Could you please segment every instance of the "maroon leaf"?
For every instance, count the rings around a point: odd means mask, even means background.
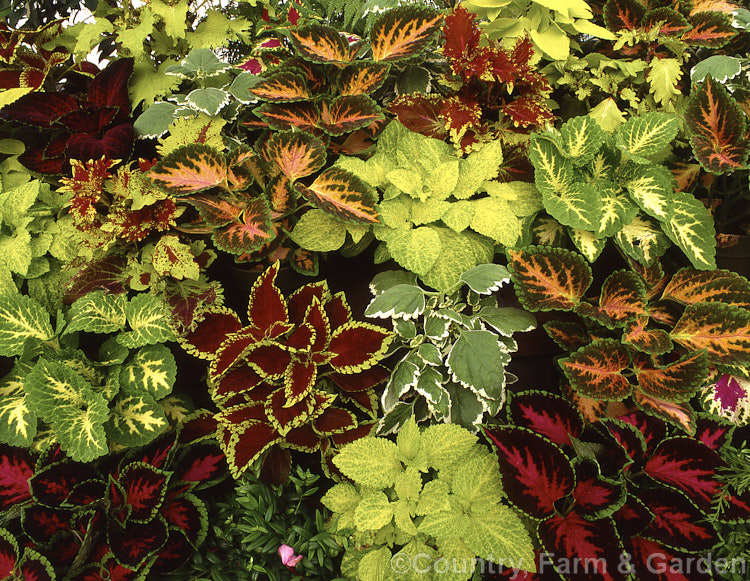
[[[641,411],[637,411],[618,417],[618,420],[631,425],[643,436],[645,444],[645,453],[648,457],[652,454],[655,448],[666,436],[666,432],[667,428],[665,422],[659,418],[650,415]]]
[[[70,530],[71,511],[63,509],[54,509],[36,504],[29,507],[24,510],[22,516],[22,523],[24,532],[37,544],[43,544],[48,542],[52,537],[56,533]]]
[[[39,503],[47,506],[56,507],[61,505],[72,491],[74,486],[85,481],[97,479],[98,474],[91,464],[64,461],[52,465],[38,471],[29,478],[28,485],[35,500]]]
[[[170,573],[176,570],[189,560],[195,549],[191,545],[184,533],[180,530],[170,529],[168,538],[165,544],[159,551],[158,556],[151,570],[155,573]]]
[[[670,550],[659,543],[639,536],[631,538],[626,544],[629,553],[632,557],[631,562],[634,566],[633,572],[639,581],[707,581],[712,578],[703,572],[697,565],[697,560],[689,554]]]
[[[628,495],[625,503],[613,516],[617,528],[622,538],[628,538],[636,535],[646,528],[653,518],[653,515],[643,502],[633,495]]]
[[[289,348],[276,342],[267,341],[263,341],[254,344],[247,349],[243,357],[246,363],[265,380],[277,380],[283,377],[292,361],[292,355]]]
[[[622,507],[626,499],[626,491],[625,484],[622,480],[618,481],[600,477],[598,465],[592,461],[580,461],[575,467],[576,486],[572,494],[575,501],[574,510],[587,520],[598,520],[609,516]]]
[[[609,418],[603,418],[600,423],[605,426],[614,439],[623,449],[632,462],[637,462],[643,459],[646,448],[646,442],[643,436],[636,427],[623,421]]]
[[[95,136],[88,133],[74,133],[66,142],[66,153],[68,158],[84,160],[98,159],[104,156],[110,159],[128,159],[132,151],[135,136],[133,126],[129,123],[123,123],[110,128],[100,137]]]
[[[70,304],[90,292],[101,289],[114,294],[125,293],[125,288],[124,284],[128,277],[123,274],[125,267],[125,260],[120,257],[113,256],[94,261],[84,264],[71,280],[65,292],[65,304]]]
[[[89,87],[88,102],[95,106],[110,106],[118,108],[121,112],[129,112],[130,106],[128,95],[128,82],[133,70],[134,62],[133,58],[119,58],[113,62],[93,79]]]
[[[284,374],[284,395],[287,401],[287,405],[293,405],[299,402],[309,394],[315,384],[317,377],[317,366],[313,361],[308,359],[304,360],[293,359],[287,368]]]
[[[656,489],[644,489],[639,492],[640,498],[654,515],[654,518],[641,534],[668,546],[693,552],[710,550],[718,543],[718,536],[712,525],[707,521],[702,513],[694,505],[678,492],[662,488]]]
[[[213,307],[201,312],[201,320],[194,331],[186,334],[180,339],[180,343],[187,352],[197,357],[207,359],[213,357],[227,336],[240,330],[242,326],[238,316],[228,308],[222,307]]]
[[[135,569],[142,565],[146,560],[157,552],[166,542],[168,535],[167,527],[162,518],[158,517],[147,523],[128,523],[124,528],[111,519],[108,522],[108,528],[107,532],[109,545],[117,560],[123,565]]]
[[[355,373],[370,368],[383,356],[394,337],[393,334],[375,325],[367,323],[354,321],[338,327],[333,333],[327,350],[335,356],[329,361],[334,370],[343,373]]]
[[[510,500],[521,510],[533,518],[541,519],[551,516],[555,511],[555,503],[572,492],[574,488],[574,472],[567,457],[558,447],[542,437],[524,428],[503,427],[490,429],[485,432],[498,449],[500,470],[503,476],[504,488]]]
[[[343,433],[355,428],[357,424],[356,416],[352,412],[335,406],[330,406],[313,423],[313,430],[321,436],[330,436],[336,434]]]
[[[130,463],[120,475],[118,481],[125,494],[125,501],[131,508],[129,518],[133,521],[145,522],[151,519],[156,513],[164,498],[169,480],[170,474],[146,464],[136,463]]]
[[[52,126],[54,122],[69,113],[78,109],[78,102],[71,96],[64,93],[55,93],[33,92],[22,97],[13,103],[3,108],[0,112],[0,117],[8,121],[17,121],[29,125],[48,128]]]
[[[342,390],[348,393],[364,391],[375,387],[386,381],[390,376],[390,370],[380,365],[376,365],[369,369],[355,374],[345,374],[333,372],[328,375],[328,379],[332,381]]]
[[[204,503],[196,496],[188,493],[170,499],[161,509],[161,514],[164,516],[168,523],[177,527],[183,532],[191,544],[195,546],[199,545],[206,533],[207,525],[205,514],[206,509]]]
[[[226,475],[226,460],[224,455],[215,443],[210,442],[193,444],[180,460],[174,470],[174,480],[191,483],[193,489],[202,488],[217,481]]]
[[[287,301],[289,315],[289,319],[292,323],[301,324],[309,308],[313,303],[313,297],[317,298],[318,302],[325,303],[330,297],[330,292],[327,285],[327,281],[323,280],[305,285],[293,292],[289,297]]]
[[[260,331],[263,336],[271,338],[277,336],[280,326],[289,322],[286,302],[281,292],[275,285],[275,279],[279,269],[279,263],[277,262],[264,271],[254,283],[250,291],[247,313],[250,324]]]
[[[546,437],[555,444],[562,445],[572,445],[570,436],[578,438],[583,430],[583,423],[577,410],[566,400],[559,396],[540,391],[527,391],[514,396],[509,405],[509,417],[516,426],[528,428]]]
[[[209,369],[209,376],[212,381],[216,381],[231,367],[236,363],[245,350],[258,341],[256,335],[257,331],[251,328],[246,327],[239,332],[232,334],[224,341],[211,362]]]
[[[34,462],[26,450],[0,443],[0,510],[4,511],[18,504],[28,501],[31,497],[29,481],[34,474]]]
[[[6,530],[0,528],[0,579],[7,579],[13,575],[18,556],[18,548],[17,543],[13,536]]]
[[[702,416],[697,419],[695,438],[708,447],[718,452],[727,442],[731,441],[732,434],[734,429],[734,424],[724,420],[721,420],[711,416]]]

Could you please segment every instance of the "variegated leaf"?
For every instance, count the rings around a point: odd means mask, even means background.
[[[704,387],[708,374],[708,365],[705,352],[701,351],[696,353],[689,354],[676,361],[665,366],[644,366],[639,364],[635,366],[636,379],[641,390],[645,395],[655,398],[681,403],[690,400],[700,387]],[[646,358],[639,358],[638,361],[646,361]]]
[[[682,404],[656,398],[646,395],[636,389],[633,399],[640,409],[650,414],[663,419],[682,428],[685,432],[692,434],[695,430],[695,413],[692,407],[689,403]]]
[[[266,151],[267,155],[291,181],[310,175],[317,171],[324,165],[326,158],[326,150],[324,144],[317,138],[309,134],[297,131],[284,131],[276,133],[269,138],[266,144]]]
[[[658,225],[650,217],[639,215],[614,235],[616,242],[625,253],[639,263],[650,267],[665,251],[669,246],[669,240]]]
[[[661,221],[669,220],[671,215],[671,203],[673,191],[673,179],[669,170],[662,166],[654,165],[639,167],[635,165],[629,173],[625,186],[629,194],[643,211]]]
[[[344,95],[357,95],[370,94],[379,88],[385,80],[390,68],[390,64],[386,63],[357,62],[349,65],[343,69],[339,77],[338,82],[339,94]]]
[[[209,194],[198,194],[187,196],[183,199],[195,207],[207,226],[214,228],[223,226],[235,220],[239,214],[241,210],[236,204],[217,196]]]
[[[286,130],[295,128],[301,131],[315,132],[318,128],[320,113],[317,105],[313,102],[301,101],[303,102],[285,103],[266,103],[259,107],[256,111],[260,118],[268,124],[270,128],[278,130]]]
[[[226,184],[227,175],[226,162],[223,156],[212,147],[199,143],[195,143],[188,145],[182,146],[172,152],[165,158],[149,170],[148,175],[154,184],[165,189],[175,195],[185,195],[198,192],[209,188]]]
[[[156,400],[160,399],[171,393],[176,376],[177,369],[174,357],[169,349],[162,345],[144,346],[120,368],[120,386],[123,392],[131,393],[148,393]]]
[[[743,277],[729,270],[719,270],[703,271],[690,268],[683,268],[673,275],[663,291],[662,298],[676,301],[687,305],[702,302],[719,302],[742,307],[746,309],[750,308],[750,281]]]
[[[750,312],[739,307],[718,303],[697,303],[687,307],[669,335],[676,342],[690,350],[706,349],[709,362],[727,365],[745,365],[750,363]]]
[[[673,349],[673,345],[668,333],[662,329],[650,329],[647,327],[649,320],[649,316],[639,316],[634,319],[627,322],[623,332],[622,341],[631,345],[636,349],[645,353],[654,355],[658,355],[669,352]]]
[[[37,413],[27,405],[25,392],[23,386],[23,376],[19,371],[14,370],[0,381],[0,442],[7,443],[13,446],[29,447],[37,432]]]
[[[140,446],[149,443],[168,427],[164,409],[147,393],[143,392],[121,393],[115,400],[112,407],[109,420],[106,425],[108,436],[115,442],[124,446]]]
[[[715,233],[714,221],[708,209],[691,194],[683,192],[675,192],[671,199],[672,209],[670,220],[662,223],[665,233],[685,254],[695,268],[705,270],[712,270],[716,268],[715,253]]]
[[[697,46],[709,47],[715,49],[723,46],[738,34],[738,30],[733,27],[731,20],[726,14],[722,14],[716,11],[702,11],[690,16],[690,22],[693,27],[682,36],[682,40],[690,44]]]
[[[571,385],[579,394],[596,399],[612,401],[619,401],[631,394],[632,386],[622,374],[631,364],[629,350],[618,341],[613,339],[599,339],[579,349],[568,358],[562,359],[559,363]]]
[[[44,308],[30,297],[24,295],[7,293],[0,296],[0,355],[10,357],[22,354],[25,342],[30,339],[35,339],[39,341],[46,341],[51,339],[54,334],[51,324],[49,315]]]
[[[351,96],[339,96],[330,101],[323,100],[320,105],[320,115],[319,126],[332,136],[338,136],[368,126],[375,121],[385,119],[375,101],[365,95],[355,95]]]
[[[430,40],[442,23],[443,16],[435,10],[424,6],[411,5],[397,8],[386,11],[374,21],[370,34],[372,57],[375,61],[397,61],[412,57],[419,53]]]
[[[333,63],[347,63],[353,60],[356,55],[356,50],[352,50],[346,38],[334,28],[317,24],[311,24],[289,32],[296,54],[312,62]]]
[[[604,133],[599,125],[591,116],[580,116],[569,120],[561,126],[560,131],[562,150],[576,167],[588,164],[599,150],[604,142]]]
[[[303,76],[293,72],[285,71],[272,74],[267,77],[247,90],[259,99],[271,102],[286,102],[303,101],[313,97]]]
[[[594,233],[586,230],[572,228],[568,228],[569,235],[576,248],[581,254],[585,256],[588,261],[593,263],[598,257],[604,249],[606,243],[606,239],[597,237]]]
[[[123,294],[111,294],[98,290],[88,293],[73,303],[68,316],[68,325],[65,330],[65,334],[80,331],[100,333],[109,333],[123,329],[126,323],[125,308],[127,304],[127,296]]]
[[[378,223],[378,215],[375,198],[366,184],[352,173],[342,169],[334,167],[322,172],[309,187],[299,185],[295,186],[301,195],[315,206],[340,219],[352,222],[365,223]]]
[[[600,307],[613,321],[623,321],[647,314],[646,307],[646,289],[641,279],[634,272],[621,270],[609,275],[602,286],[599,302]]]
[[[213,232],[212,239],[218,249],[235,254],[251,253],[259,249],[274,238],[277,232],[271,220],[270,208],[265,197],[259,197],[248,203],[236,220]]]
[[[597,237],[609,237],[614,235],[622,229],[626,224],[630,224],[638,212],[638,207],[616,186],[612,182],[604,181],[606,182],[597,181],[598,191],[601,198],[601,218],[596,233]]]
[[[131,349],[148,345],[174,340],[175,334],[171,326],[165,305],[158,296],[146,293],[141,293],[133,298],[128,304],[125,309],[128,324],[131,330],[119,334],[116,338],[117,342]]]
[[[638,117],[633,117],[614,131],[617,145],[636,162],[646,162],[646,157],[656,154],[668,146],[675,137],[679,128],[679,118],[673,114],[654,111]]]

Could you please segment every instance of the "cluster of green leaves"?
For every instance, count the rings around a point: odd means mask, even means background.
[[[732,523],[723,523],[717,519],[715,515],[719,515],[726,501],[725,495],[716,495],[716,511],[714,517],[723,542],[716,550],[714,558],[724,558],[730,563],[747,563],[750,559],[750,524],[746,522]],[[726,462],[726,466],[717,473],[717,478],[723,485],[726,490],[736,490],[738,494],[746,494],[750,489],[750,456],[747,448],[742,446],[738,447],[727,445],[722,452],[722,457]],[[725,571],[716,573],[716,578],[731,581],[742,581],[746,574],[738,567]]]
[[[378,274],[369,285],[375,296],[365,311],[366,316],[391,319],[398,338],[395,348],[408,350],[395,365],[381,398],[382,408],[379,433],[385,434],[398,430],[411,416],[421,421],[456,423],[474,432],[482,421],[499,413],[505,401],[505,384],[517,379],[504,369],[518,347],[511,334],[534,329],[536,324],[535,318],[525,311],[510,307],[498,307],[497,298],[489,295],[510,280],[507,268],[494,264],[484,264],[462,274],[459,281],[450,292],[430,292],[417,285],[414,275],[403,271],[388,271]]]
[[[610,133],[606,133],[591,116],[571,118],[558,129],[533,135],[530,147],[530,158],[535,168],[535,183],[541,195],[544,208],[554,220],[545,220],[538,224],[537,239],[555,240],[565,229],[576,246],[592,263],[599,255],[610,237],[626,255],[648,267],[665,252],[671,241],[683,251],[694,267],[701,269],[716,269],[715,256],[714,224],[710,212],[692,194],[676,191],[676,182],[669,168],[657,161],[676,136],[680,120],[670,113],[652,112],[631,119]]]
[[[473,575],[477,557],[509,566],[534,563],[532,540],[521,519],[515,511],[501,502],[504,495],[496,456],[477,442],[477,437],[459,426],[448,424],[431,425],[422,430],[412,418],[398,434],[396,443],[385,438],[365,437],[345,446],[333,462],[353,483],[337,484],[326,493],[321,502],[334,513],[327,527],[350,545],[343,556],[341,572],[347,579],[362,581],[406,579],[464,581]],[[458,566],[443,568],[433,566],[441,558]]]
[[[519,243],[535,212],[541,208],[541,201],[533,186],[522,182],[502,183],[494,181],[502,161],[502,146],[496,141],[486,143],[464,158],[458,157],[453,147],[447,143],[408,130],[397,121],[392,121],[380,135],[374,155],[366,161],[358,158],[342,156],[334,166],[347,170],[382,193],[378,209],[380,223],[375,225],[351,224],[317,210],[304,214],[291,233],[292,238],[304,248],[322,251],[336,250],[345,245],[348,233],[353,244],[368,244],[372,235],[381,242],[374,252],[378,263],[393,258],[401,266],[417,275],[427,285],[445,292],[458,282],[462,273],[478,265],[492,261],[496,244],[510,247]]]
[[[338,575],[340,547],[325,529],[325,520],[331,515],[319,502],[320,491],[319,484],[320,476],[296,465],[285,484],[281,486],[269,486],[258,479],[258,471],[244,475],[237,483],[227,498],[215,502],[209,507],[210,533],[200,552],[194,552],[191,561],[176,573],[165,577],[160,581],[176,581],[186,579],[198,579],[208,581],[274,581],[306,579],[310,581],[343,581]],[[278,551],[282,543],[290,546],[304,558],[295,566],[296,574],[291,573],[282,563]]]
[[[19,446],[40,446],[47,442],[57,442],[75,461],[90,461],[109,452],[111,445],[138,446],[151,441],[169,426],[169,421],[184,418],[188,410],[180,398],[170,396],[176,375],[176,364],[170,349],[161,344],[175,339],[163,303],[151,294],[141,294],[128,301],[125,295],[109,295],[97,290],[74,302],[66,316],[59,310],[54,328],[48,311],[29,296],[7,294],[0,296],[0,356],[17,357],[13,369],[0,383],[0,441]],[[91,359],[79,346],[79,332],[115,335],[100,344],[97,359]]]

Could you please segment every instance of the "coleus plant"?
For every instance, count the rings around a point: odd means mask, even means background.
[[[502,146],[498,140],[485,143],[462,159],[448,143],[407,130],[399,121],[394,120],[381,132],[374,155],[366,161],[358,158],[341,156],[332,169],[349,171],[383,195],[377,206],[380,222],[371,226],[372,235],[381,241],[375,252],[376,261],[382,262],[392,257],[400,266],[418,275],[425,284],[445,292],[458,282],[462,273],[478,265],[492,262],[496,245],[513,246],[529,238],[531,217],[541,208],[541,199],[532,184],[520,182],[502,183],[495,181],[502,161]],[[300,246],[313,250],[335,250],[345,245],[349,234],[352,243],[367,245],[371,239],[368,235],[369,225],[351,224],[321,212],[312,211],[302,216],[290,235]]]
[[[169,426],[167,411],[180,405],[170,396],[176,375],[176,364],[170,349],[160,343],[175,339],[163,302],[153,295],[141,294],[129,301],[125,295],[108,295],[101,291],[95,291],[76,301],[66,316],[59,312],[53,329],[50,314],[30,296],[7,294],[0,296],[0,356],[18,357],[12,370],[0,383],[0,440],[14,445],[42,447],[44,443],[55,442],[74,460],[86,462],[107,454],[112,446],[136,446],[148,443]],[[78,345],[79,332],[114,335],[100,345],[98,358],[92,360]]]
[[[375,296],[365,311],[365,316],[391,319],[398,338],[390,350],[407,349],[395,365],[381,397],[383,411],[378,430],[381,435],[396,431],[412,416],[420,421],[456,423],[474,432],[481,423],[499,412],[505,402],[505,385],[517,379],[505,369],[518,345],[512,338],[513,333],[531,330],[537,326],[534,317],[521,309],[498,306],[496,297],[488,296],[511,280],[507,269],[500,265],[485,263],[462,274],[459,282],[448,292],[427,291],[418,285],[413,274],[400,271],[386,271],[375,276],[370,287]]]
[[[563,397],[539,391],[527,391],[514,395],[508,405],[508,424],[486,428],[486,434],[497,449],[504,490],[510,503],[532,520],[541,551],[537,560],[540,575],[526,575],[528,579],[676,581],[711,579],[704,569],[674,568],[674,564],[708,553],[720,542],[715,525],[719,522],[745,522],[750,516],[748,496],[723,485],[718,472],[727,465],[720,452],[731,439],[732,427],[712,419],[700,418],[693,438],[640,410],[587,425],[575,407]],[[725,500],[724,509],[715,515],[713,509],[720,496]],[[510,570],[501,578],[511,578]]]
[[[651,160],[673,142],[679,128],[678,116],[661,112],[652,112],[641,116],[633,117],[610,133],[604,132],[595,120],[588,116],[576,117],[563,124],[559,130],[553,129],[532,135],[529,155],[535,169],[535,184],[541,194],[544,208],[558,224],[544,221],[535,234],[545,239],[555,238],[554,231],[564,226],[577,248],[592,262],[599,256],[608,238],[612,238],[622,252],[645,266],[650,266],[669,246],[670,241],[681,249],[696,269],[715,269],[715,234],[713,220],[708,210],[692,194],[676,190],[676,183],[668,167]]]
[[[550,321],[543,325],[549,336],[569,353],[559,364],[588,420],[602,415],[606,402],[630,400],[640,408],[676,424],[690,434],[695,430],[695,415],[688,401],[710,382],[709,365],[722,372],[748,377],[750,357],[750,284],[745,278],[726,270],[704,271],[684,267],[671,276],[665,275],[659,263],[647,270],[640,267],[612,272],[602,283],[598,297],[588,295],[592,281],[591,271],[583,255],[562,249],[544,246],[508,250],[508,266],[519,301],[529,311],[569,311],[579,316],[580,320]]]
[[[534,571],[534,557],[532,541],[518,513],[503,502],[504,492],[496,459],[470,432],[456,425],[439,424],[420,429],[412,417],[401,429],[395,442],[381,437],[366,437],[344,446],[333,462],[353,483],[338,483],[325,494],[321,502],[334,513],[327,526],[330,531],[335,532],[346,549],[340,569],[347,580],[364,580],[409,579],[466,581],[474,574],[477,557],[510,567]],[[434,563],[442,559],[451,565],[441,571]]]
[[[227,474],[224,458],[216,442],[206,439],[215,427],[208,413],[196,414],[181,430],[172,430],[147,446],[124,454],[110,456],[103,464],[72,461],[55,445],[34,458],[24,449],[3,445],[0,449],[3,464],[6,468],[0,514],[6,526],[14,534],[1,533],[0,548],[3,566],[16,562],[16,568],[25,580],[103,581],[107,579],[135,580],[173,571],[186,562],[202,543],[208,531],[206,504],[202,497]],[[18,559],[18,547],[26,547],[22,559]],[[36,576],[25,572],[37,568]]]
[[[354,321],[343,293],[331,294],[325,281],[307,284],[285,298],[274,282],[280,266],[277,262],[261,274],[251,288],[247,312],[248,324],[244,325],[236,313],[226,308],[206,308],[194,331],[179,339],[188,353],[209,360],[208,380],[212,399],[219,408],[217,436],[227,456],[231,473],[237,478],[273,447],[271,464],[290,465],[289,448],[311,453],[320,450],[327,467],[335,447],[372,431],[378,405],[373,388],[387,379],[389,371],[376,363],[383,358],[394,335],[370,323]],[[337,399],[366,413],[369,419],[361,422],[351,410],[334,403]]]

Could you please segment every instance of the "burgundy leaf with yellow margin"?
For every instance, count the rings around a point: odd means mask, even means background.
[[[621,400],[629,395],[633,387],[621,373],[631,365],[630,351],[618,341],[614,339],[599,339],[573,353],[570,357],[562,359],[559,363],[572,386],[578,393],[589,397],[611,401]]]
[[[249,295],[247,310],[247,315],[250,325],[259,331],[259,337],[274,338],[281,333],[289,330],[286,326],[289,321],[289,313],[286,301],[280,290],[274,283],[279,270],[279,263],[276,262],[258,276],[252,286]]]
[[[179,147],[150,169],[148,175],[156,185],[165,189],[175,195],[186,195],[224,184],[227,178],[226,162],[223,156],[213,148],[203,144],[195,143]]]
[[[334,330],[327,350],[333,354],[330,364],[334,371],[342,373],[357,373],[371,367],[380,360],[387,350],[394,337],[393,333],[386,331],[382,328],[365,322],[353,321],[339,327]]]
[[[526,391],[513,396],[508,406],[509,416],[515,426],[528,428],[539,434],[545,436],[554,443],[561,446],[572,445],[571,437],[578,438],[583,430],[583,423],[579,414],[572,404],[560,396],[540,391]]]
[[[424,6],[413,6],[404,6],[387,11],[377,18],[373,24],[370,34],[372,57],[375,61],[396,61],[412,57],[418,54],[430,40],[442,23],[443,16],[435,10]]]
[[[319,175],[309,188],[298,184],[296,188],[302,196],[317,207],[334,216],[343,220],[360,223],[378,223],[378,216],[375,198],[370,189],[363,181],[353,174],[340,168],[332,167]]]

